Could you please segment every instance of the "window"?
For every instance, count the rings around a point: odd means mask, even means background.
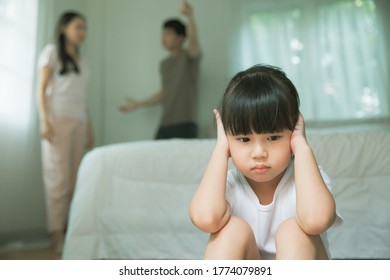
[[[375,1],[370,0],[306,1],[271,1],[243,2],[242,18],[240,27],[239,54],[240,63],[244,68],[260,63],[275,65],[281,67],[295,84],[301,97],[301,108],[306,120],[317,122],[332,122],[381,119],[390,118],[389,75],[388,62],[383,27]]]
[[[16,129],[25,129],[29,124],[29,119],[31,118],[32,102],[34,102],[34,73],[36,38],[37,6],[37,0],[31,0],[27,1],[21,0],[0,0],[0,35],[1,33],[0,56],[0,126],[3,130],[4,127],[11,126]]]

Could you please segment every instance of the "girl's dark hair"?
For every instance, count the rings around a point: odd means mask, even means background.
[[[233,135],[246,135],[254,133],[260,134],[280,132],[286,129],[293,130],[298,119],[299,111],[299,97],[296,88],[281,69],[273,66],[265,65],[256,65],[235,75],[230,82],[225,92],[220,110],[222,122],[226,131]]]
[[[176,19],[167,19],[163,24],[163,28],[166,29],[171,29],[179,36],[187,37],[186,36],[186,27],[180,20]]]
[[[65,36],[63,32],[63,28],[69,24],[73,19],[78,18],[85,20],[85,17],[79,13],[74,11],[68,11],[63,13],[60,18],[57,25],[56,34],[56,40],[58,55],[62,65],[62,67],[60,71],[60,75],[64,75],[71,71],[75,71],[76,73],[80,73],[80,70],[76,62],[66,51],[66,40]],[[76,49],[77,53],[80,50]]]

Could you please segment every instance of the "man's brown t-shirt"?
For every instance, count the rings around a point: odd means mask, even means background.
[[[171,56],[162,61],[160,70],[161,70],[163,96],[163,114],[160,126],[166,126],[191,122],[196,124],[197,94],[198,88],[199,66],[200,56],[195,57],[191,57],[187,50],[183,50],[175,57]]]

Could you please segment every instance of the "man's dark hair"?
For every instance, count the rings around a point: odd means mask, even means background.
[[[169,19],[164,22],[163,27],[165,29],[172,29],[177,35],[181,36],[186,37],[186,27],[180,20],[176,19]]]
[[[233,135],[246,135],[254,133],[260,134],[280,132],[285,129],[294,130],[299,114],[299,97],[296,88],[281,69],[273,66],[265,65],[256,65],[235,75],[230,82],[225,92],[220,110],[221,116],[225,131]]]

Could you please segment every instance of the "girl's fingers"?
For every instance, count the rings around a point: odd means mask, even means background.
[[[294,136],[301,135],[305,138],[306,138],[305,128],[304,121],[303,117],[301,113],[299,113],[298,119],[294,129],[293,134]]]
[[[228,156],[230,156],[230,154],[227,136],[225,132],[225,131],[220,114],[218,110],[216,109],[213,110],[216,119],[217,127],[217,141],[219,144],[221,146],[225,148],[227,152]]]
[[[217,126],[217,132],[218,138],[226,138],[225,130],[224,129],[220,114],[218,110],[216,109],[213,110],[213,111],[215,115]]]
[[[304,121],[303,117],[301,113],[299,113],[298,122],[299,125],[301,130],[303,130],[304,133]]]
[[[216,120],[216,121],[218,128],[221,124],[222,126],[222,123],[219,111],[216,109],[213,110]]]
[[[217,109],[213,109],[213,112],[216,118],[216,120],[219,115],[219,113]]]

